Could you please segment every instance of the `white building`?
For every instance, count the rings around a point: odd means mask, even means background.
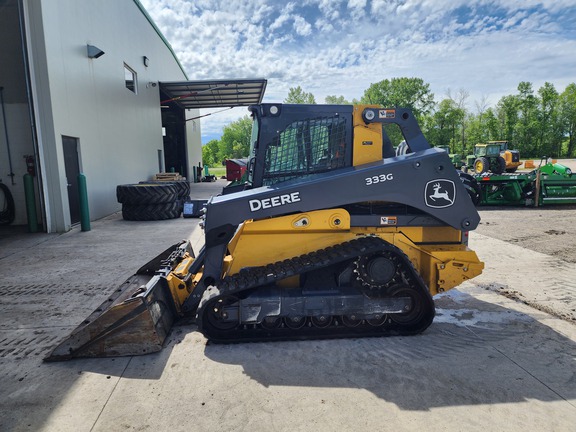
[[[15,202],[15,225],[27,224],[23,175],[27,172],[26,155],[34,165],[34,181],[39,223],[45,232],[64,232],[80,220],[76,176],[80,172],[86,175],[90,216],[92,221],[121,210],[115,195],[116,185],[147,180],[156,172],[175,170],[193,181],[196,166],[201,165],[201,139],[198,107],[235,106],[260,102],[265,86],[265,80],[190,82],[170,46],[137,0],[0,0],[0,85],[3,102],[0,115],[0,181],[9,188]]]

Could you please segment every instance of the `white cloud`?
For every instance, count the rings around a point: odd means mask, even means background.
[[[329,21],[333,20],[337,20],[340,18],[340,14],[338,10],[339,5],[339,1],[327,0],[320,0],[318,3],[318,7],[324,17]]]
[[[348,11],[350,15],[353,20],[363,20],[366,15],[366,11],[365,9],[367,5],[367,0],[349,0],[347,5]]]
[[[294,21],[294,28],[297,34],[301,36],[307,36],[311,34],[312,32],[312,28],[311,24],[306,21],[302,16],[296,15],[293,17]]]
[[[360,97],[370,84],[381,80],[400,76],[419,77],[429,84],[439,101],[448,89],[465,89],[470,92],[469,106],[486,95],[492,105],[503,95],[515,93],[519,81],[531,81],[536,90],[546,81],[553,83],[559,91],[575,80],[576,60],[572,54],[576,51],[576,30],[571,24],[576,18],[576,6],[573,0],[388,0],[304,0],[297,2],[246,0],[140,0],[172,46],[191,79],[255,78],[260,77],[269,79],[265,101],[283,101],[291,87],[299,85],[322,103],[326,95],[342,95],[349,100]],[[217,133],[228,122],[243,116],[248,112],[241,108],[202,119],[203,132]]]
[[[279,29],[283,27],[290,19],[290,14],[286,13],[282,13],[281,15],[277,17],[273,23],[268,27],[268,30],[274,31]]]

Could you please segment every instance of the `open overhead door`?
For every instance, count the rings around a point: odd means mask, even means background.
[[[267,80],[263,79],[253,79],[235,80],[216,80],[194,81],[168,82],[159,82],[160,90],[166,95],[166,99],[161,101],[162,106],[171,103],[175,103],[184,109],[205,108],[236,107],[253,105],[261,103],[266,88]]]

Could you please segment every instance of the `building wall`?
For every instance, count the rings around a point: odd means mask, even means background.
[[[158,171],[158,149],[162,149],[162,137],[159,89],[157,82],[185,80],[186,76],[172,53],[135,1],[129,0],[41,0],[26,0],[30,52],[31,53],[36,113],[40,131],[39,146],[45,174],[44,190],[47,196],[49,231],[67,231],[70,227],[70,221],[62,142],[62,135],[79,138],[81,170],[87,177],[90,219],[97,219],[119,210],[115,195],[116,185],[146,180]],[[196,166],[201,159],[200,130],[198,126],[195,132],[189,132],[189,155]],[[125,63],[137,73],[137,94],[130,91],[125,84]],[[87,44],[96,46],[106,53],[102,56],[93,60],[87,57]],[[145,55],[150,60],[147,68],[142,61]]]

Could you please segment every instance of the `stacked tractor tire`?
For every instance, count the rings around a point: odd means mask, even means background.
[[[142,182],[138,184],[132,184],[118,185],[116,192],[118,202],[122,204],[122,215],[125,220],[138,221],[167,220],[168,219],[179,218],[182,212],[184,202],[189,198],[190,190],[190,184],[184,180],[183,181],[163,182]]]

